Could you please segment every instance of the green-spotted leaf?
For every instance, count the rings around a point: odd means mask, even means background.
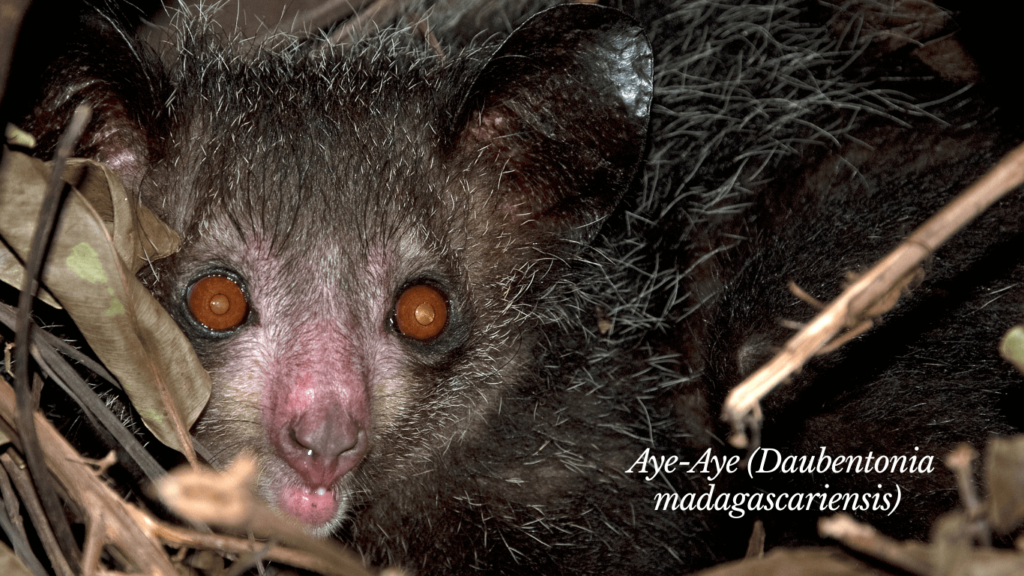
[[[1003,357],[1011,362],[1020,371],[1024,374],[1024,326],[1019,325],[1010,329],[1004,336],[1000,345],[1000,352]]]
[[[42,283],[67,311],[99,358],[121,383],[148,428],[166,445],[191,454],[187,431],[207,403],[211,387],[209,376],[200,364],[190,344],[167,313],[134,276],[147,260],[158,259],[176,251],[180,242],[176,233],[158,220],[150,211],[128,198],[117,176],[102,164],[78,159],[69,162],[63,178],[75,187],[64,202],[42,276]],[[0,236],[16,257],[5,260],[0,253],[0,265],[16,264],[19,279],[43,199],[48,168],[42,162],[7,149],[0,171]]]

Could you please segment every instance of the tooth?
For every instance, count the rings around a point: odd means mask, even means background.
[[[320,488],[318,488],[315,493],[319,496],[322,496],[326,494],[326,489],[322,487]]]

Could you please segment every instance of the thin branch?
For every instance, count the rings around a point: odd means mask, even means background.
[[[10,455],[6,453],[0,456],[0,460],[14,486],[20,495],[28,514],[36,528],[36,532],[43,545],[44,550],[57,576],[75,576],[71,569],[51,529],[39,498],[27,473],[14,462]]]
[[[820,535],[838,540],[852,549],[879,559],[908,572],[922,576],[929,576],[935,573],[935,567],[930,559],[931,555],[927,545],[919,542],[900,542],[887,537],[875,530],[872,526],[858,522],[847,514],[838,514],[831,517],[824,517],[819,520],[818,526]]]
[[[92,389],[49,344],[44,335],[49,335],[52,339],[61,340],[38,328],[30,319],[33,345],[31,351],[33,357],[49,378],[56,382],[82,409],[90,420],[98,420],[99,428],[107,430],[137,464],[150,481],[155,481],[166,474],[165,470],[126,428]],[[0,302],[0,323],[9,324],[12,319],[13,310]]]
[[[34,576],[49,576],[36,556],[29,543],[18,508],[18,499],[7,475],[2,466],[0,466],[0,492],[2,492],[2,504],[6,510],[6,514],[0,511],[0,526],[10,542],[16,554],[22,561]]]
[[[137,509],[131,509],[139,524],[143,526],[151,536],[158,538],[169,546],[179,546],[216,551],[223,553],[243,555],[263,552],[263,545],[254,544],[245,539],[217,534],[203,533],[174,526],[160,521]],[[272,544],[262,557],[266,561],[279,562],[297,568],[314,572],[328,576],[350,576],[357,575],[364,576],[370,573],[364,569],[331,561],[304,551]]]
[[[60,485],[66,489],[68,496],[86,512],[86,558],[91,560],[82,567],[98,576],[112,573],[90,563],[100,546],[113,543],[112,552],[120,550],[128,563],[147,575],[177,576],[159,541],[175,546],[185,546],[237,554],[261,552],[262,544],[251,543],[244,539],[199,532],[168,525],[122,500],[92,469],[92,463],[83,459],[43,415],[35,414],[35,422],[46,461]],[[302,534],[288,534],[299,548],[271,545],[266,551],[265,559],[332,576],[369,576],[370,572],[365,569],[358,560],[335,545],[318,541]],[[13,429],[16,399],[13,390],[4,382],[0,382],[0,421]],[[279,517],[271,518],[257,518],[254,524],[262,527],[271,526],[280,532],[282,522]]]
[[[136,523],[129,506],[93,471],[91,463],[84,460],[43,415],[36,413],[34,419],[45,460],[55,478],[66,491],[68,495],[86,514],[87,529],[94,527],[103,531],[104,542],[112,542],[124,555],[128,562],[142,572],[155,576],[178,576],[160,545],[149,539]],[[17,399],[12,388],[3,381],[0,385],[0,417],[7,425],[15,428],[16,406]]]
[[[33,416],[37,408],[37,391],[32,390],[29,376],[30,326],[32,304],[39,287],[39,279],[51,235],[66,187],[61,178],[65,164],[91,117],[91,109],[87,106],[78,106],[68,127],[60,139],[47,184],[47,192],[39,213],[19,298],[18,313],[15,332],[16,378],[18,414],[17,423],[24,456],[42,504],[57,540],[73,572],[78,572],[79,551],[47,469],[35,430]]]
[[[105,530],[102,513],[101,511],[93,519],[93,520],[87,528],[83,552],[82,567],[82,576],[93,576],[100,568],[100,558],[103,546],[103,534]]]
[[[723,419],[732,424],[734,433],[729,442],[740,449],[749,444],[745,431],[745,420],[762,398],[826,346],[845,328],[856,326],[868,317],[884,312],[888,308],[878,305],[886,300],[893,300],[899,287],[915,274],[921,262],[956,232],[1000,198],[1024,182],[1024,144],[1009,153],[989,172],[921,226],[899,246],[846,289],[843,293],[786,343],[782,351],[771,360],[730,391],[723,409]]]
[[[5,471],[0,466],[0,495],[4,502],[4,508],[7,512],[7,516],[16,528],[18,532],[25,536],[23,520],[20,513],[20,508],[19,501],[10,482],[10,480]]]

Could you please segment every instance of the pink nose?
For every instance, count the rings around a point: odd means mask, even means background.
[[[356,466],[365,454],[368,446],[367,434],[342,406],[330,406],[323,409],[301,413],[273,436],[278,454],[297,472],[310,488],[329,487]]]

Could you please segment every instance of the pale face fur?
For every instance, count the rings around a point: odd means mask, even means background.
[[[324,535],[337,527],[361,492],[375,490],[429,467],[435,450],[468,433],[495,407],[498,385],[519,369],[521,314],[506,314],[516,306],[508,287],[531,266],[514,266],[513,248],[500,223],[514,218],[514,209],[496,202],[480,188],[494,184],[494,176],[476,165],[485,148],[466,161],[445,157],[435,133],[444,115],[421,96],[416,107],[397,95],[437,89],[431,77],[445,72],[437,62],[425,72],[395,74],[382,63],[359,62],[359,56],[339,64],[324,59],[293,84],[320,83],[321,88],[266,85],[252,70],[222,62],[236,92],[224,94],[216,85],[182,83],[180,99],[195,103],[190,109],[172,110],[173,133],[188,135],[171,142],[166,158],[151,167],[142,194],[186,239],[181,253],[156,265],[150,286],[187,332],[215,382],[211,402],[196,427],[199,439],[217,450],[218,463],[226,463],[243,451],[254,453],[261,465],[257,491],[264,500]],[[245,290],[250,308],[248,320],[237,329],[216,334],[197,323],[185,307],[187,291],[196,280],[210,274],[230,277]],[[438,289],[448,298],[449,318],[445,333],[429,343],[417,342],[397,332],[393,320],[395,300],[404,288],[424,282]],[[296,111],[310,107],[310,93],[319,93],[332,114],[314,121]],[[378,95],[343,88],[370,82],[381,85]],[[270,102],[256,99],[261,91],[274,91]]]

